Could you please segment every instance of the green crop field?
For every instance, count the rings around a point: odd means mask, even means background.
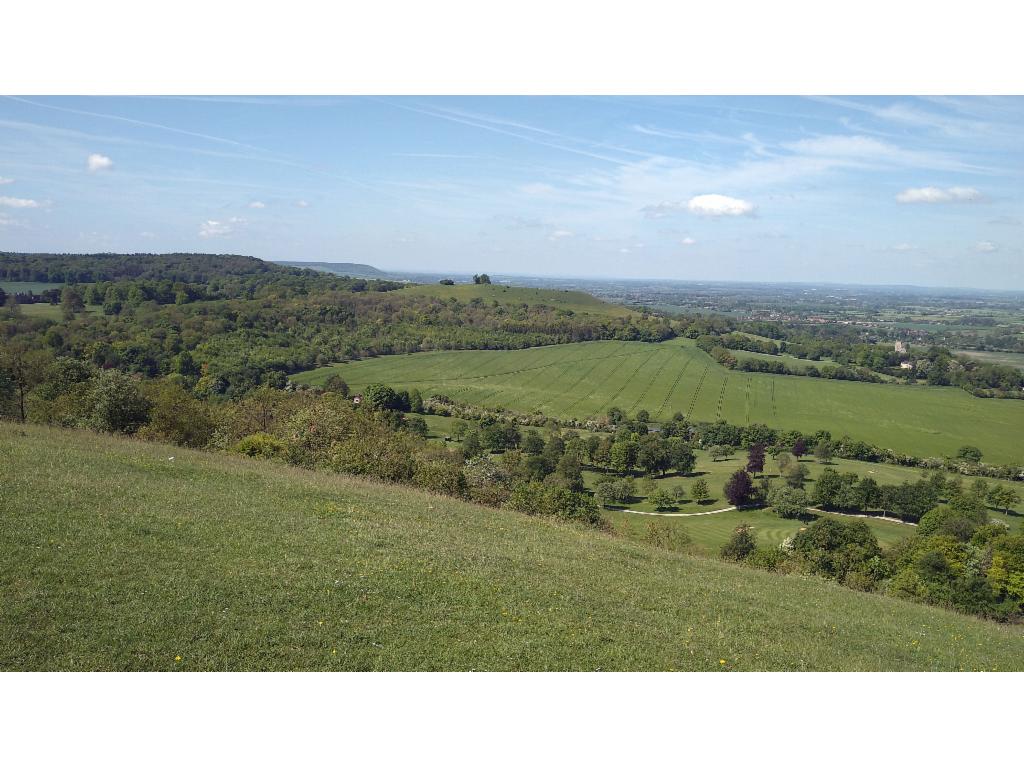
[[[32,292],[37,294],[47,290],[59,288],[63,288],[63,283],[24,282],[0,281],[0,288],[7,293],[23,293]]]
[[[983,362],[1016,367],[1024,370],[1024,353],[1002,352],[967,350],[954,350],[955,353],[968,356],[974,358]]]
[[[0,670],[902,670],[1024,670],[1024,630],[843,587],[808,576],[784,576],[663,550],[600,532],[414,491],[237,457],[87,433],[0,422]]]
[[[957,388],[876,384],[728,371],[685,338],[657,344],[614,341],[587,342],[509,351],[430,352],[345,363],[294,375],[296,383],[317,384],[337,372],[356,390],[374,381],[402,388],[418,388],[425,394],[442,393],[467,403],[581,419],[597,418],[615,405],[631,413],[644,407],[654,420],[666,419],[678,410],[694,420],[724,420],[737,424],[759,423],[811,432],[828,428],[836,438],[845,435],[918,456],[952,455],[963,444],[980,446],[988,462],[1024,461],[1020,438],[1024,425],[1024,402],[976,398]]]
[[[623,317],[636,314],[633,310],[621,305],[607,302],[581,291],[558,290],[508,286],[496,284],[459,284],[448,286],[438,284],[409,285],[402,290],[403,294],[429,296],[444,299],[455,298],[462,302],[480,299],[489,303],[495,301],[501,304],[520,304],[549,306],[577,313],[583,312],[614,317]]]

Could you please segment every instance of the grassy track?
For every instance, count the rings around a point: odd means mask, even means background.
[[[604,341],[507,351],[432,352],[359,361],[297,374],[295,381],[316,384],[338,371],[356,390],[375,381],[425,392],[455,395],[468,402],[507,407],[516,410],[583,419],[599,416],[614,405],[631,412],[643,408],[663,418],[678,410],[697,420],[723,419],[740,424],[755,422],[812,432],[823,429],[919,456],[951,455],[963,444],[978,445],[989,462],[1024,462],[1021,434],[1024,429],[1024,402],[976,398],[956,388],[875,384],[727,371],[687,340],[678,339],[660,344]]]
[[[244,459],[82,433],[0,424],[0,670],[372,670],[431,669],[936,670],[1024,668],[1024,631],[928,607],[856,592],[811,577],[775,575],[660,550],[604,534],[398,488]]]

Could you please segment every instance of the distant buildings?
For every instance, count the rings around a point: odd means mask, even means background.
[[[902,361],[900,364],[900,368],[906,370],[914,368],[914,363],[907,361]]]
[[[906,343],[902,341],[895,341],[894,348],[895,352],[903,354],[908,352],[908,347]]]

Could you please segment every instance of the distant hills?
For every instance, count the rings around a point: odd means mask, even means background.
[[[383,279],[390,277],[389,273],[380,270],[370,265],[355,263],[339,263],[304,261],[274,261],[284,266],[290,266],[306,268],[347,276]]]

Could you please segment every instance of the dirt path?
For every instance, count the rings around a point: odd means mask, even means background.
[[[735,510],[738,507],[732,506],[714,510],[692,513],[671,513],[651,512],[627,509],[617,510],[624,512],[641,515],[675,517],[685,517],[709,515]]]
[[[672,513],[652,512],[627,509],[617,510],[619,511],[633,514],[653,516],[676,517],[686,517],[710,515],[730,511],[737,510],[736,505],[713,510],[691,513]],[[834,514],[849,517],[867,518],[886,521],[898,524],[912,526],[916,527],[917,523],[912,523],[895,518],[872,515],[836,512],[832,512],[813,507],[806,507],[810,511],[825,514]]]

